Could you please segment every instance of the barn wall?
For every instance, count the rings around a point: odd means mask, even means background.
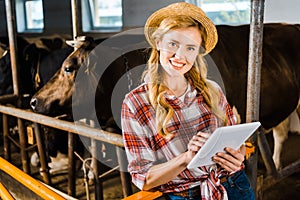
[[[150,0],[152,1],[146,0],[123,0],[123,12],[124,20],[123,22],[125,27],[130,27],[143,26],[145,23],[147,19],[152,13],[160,8],[175,2],[178,2],[178,0],[163,0],[165,1],[157,0]]]
[[[44,29],[45,33],[55,33],[68,34],[72,34],[72,18],[70,0],[66,1],[64,0],[60,0],[59,3],[56,1],[52,0],[50,1],[44,0],[44,8],[48,8],[44,10],[44,20],[45,18],[44,25]]]
[[[266,0],[265,3],[265,22],[278,22],[295,23],[299,24],[300,23],[299,0],[286,0],[282,1],[276,0]]]
[[[44,0],[45,12],[44,10],[45,26],[44,35],[47,35],[55,33],[60,34],[72,34],[72,29],[71,8],[70,1],[65,1],[61,0],[58,4],[56,0]],[[124,19],[123,23],[126,28],[137,27],[143,26],[148,16],[156,10],[162,7],[171,3],[181,1],[179,0],[163,0],[165,1],[157,0],[123,0],[123,11]],[[300,23],[300,15],[298,9],[299,8],[298,3],[299,0],[292,0],[278,1],[266,0],[265,5],[265,22],[279,22],[296,23]],[[5,9],[5,0],[0,0],[0,36],[6,36],[7,34],[6,14]],[[97,36],[105,34],[96,33]]]
[[[0,36],[2,36],[6,35],[7,31],[6,17],[5,4],[4,0],[2,1],[0,1]]]

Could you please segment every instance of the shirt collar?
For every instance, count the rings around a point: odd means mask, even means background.
[[[197,91],[189,81],[188,84],[188,90],[185,94],[184,102],[182,102],[175,96],[173,92],[169,90],[165,95],[165,98],[168,100],[173,101],[171,102],[177,105],[184,103],[185,104],[188,106],[192,103],[195,98],[197,94]]]

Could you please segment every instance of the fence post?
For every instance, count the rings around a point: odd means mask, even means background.
[[[248,73],[247,92],[246,115],[246,122],[260,121],[259,120],[260,82],[261,76],[262,51],[263,31],[263,24],[264,4],[264,0],[251,0],[251,16],[250,25],[249,48]],[[258,155],[257,148],[255,148],[255,153],[250,156],[246,162],[247,170],[252,187],[256,189],[257,181],[257,161]],[[257,132],[248,140],[256,147],[257,145]]]

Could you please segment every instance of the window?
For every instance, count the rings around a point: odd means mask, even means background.
[[[83,23],[82,21],[83,30],[86,31],[100,30],[101,31],[118,31],[121,29],[122,25],[122,0],[82,0],[82,15]]]
[[[25,1],[25,11],[26,17],[25,15],[26,21],[27,29],[42,29],[44,28],[44,24],[43,19],[44,19],[43,14],[43,4],[42,0],[31,0],[29,1]]]
[[[251,8],[250,5],[251,1],[249,0],[186,0],[186,2],[192,3],[202,8],[206,13],[209,18],[216,24],[226,24],[230,25],[249,24],[250,22],[250,12]]]
[[[44,26],[43,2],[43,1],[44,0],[17,0],[16,2],[17,28],[18,32],[40,32],[43,30]]]

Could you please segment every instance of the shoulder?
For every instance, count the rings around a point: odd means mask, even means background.
[[[132,90],[128,93],[125,96],[125,100],[128,100],[136,97],[140,97],[148,95],[149,88],[147,83],[144,83],[140,85],[139,86]]]
[[[207,82],[208,86],[223,94],[225,93],[223,88],[216,82],[212,80],[209,80],[208,78]]]
[[[123,104],[125,104],[132,110],[136,110],[133,108],[136,108],[145,104],[149,104],[148,95],[149,88],[147,83],[143,83],[131,91],[127,94],[126,93],[125,97],[123,101]]]

